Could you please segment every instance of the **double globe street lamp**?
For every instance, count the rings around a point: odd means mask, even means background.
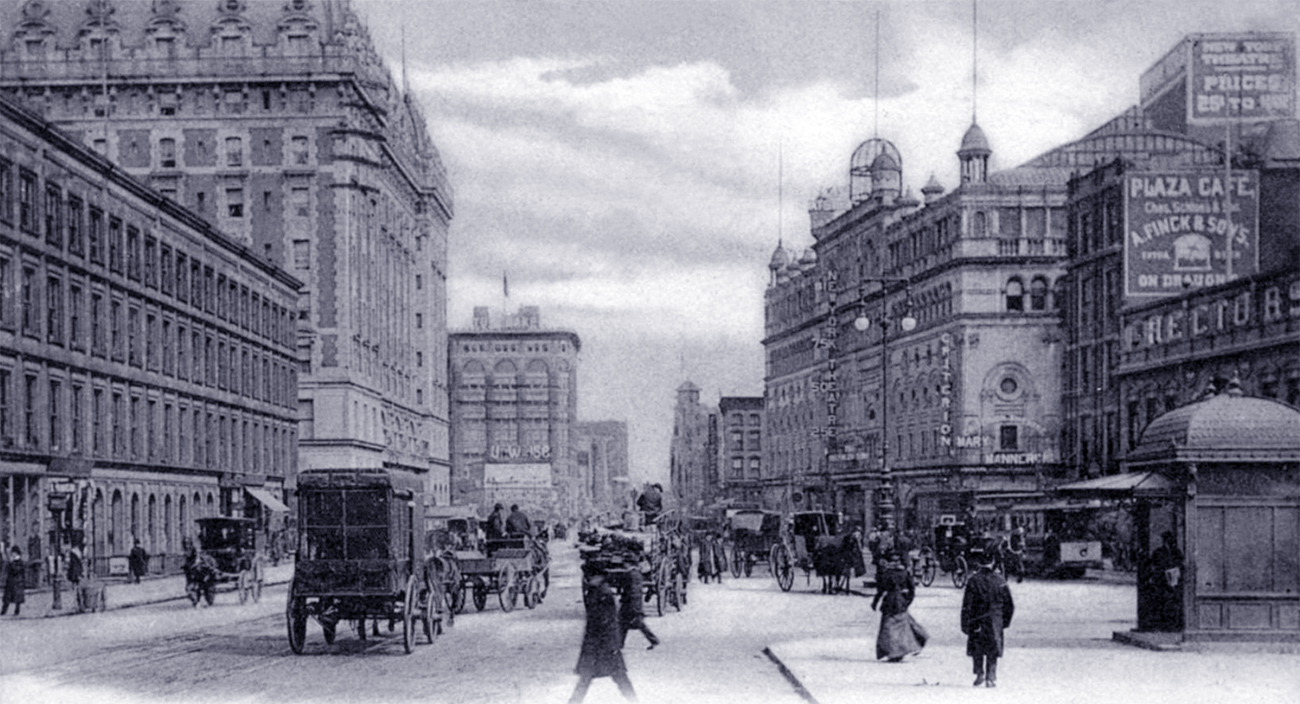
[[[874,320],[867,315],[864,302],[854,323],[855,330],[866,333],[873,325],[879,325],[881,332],[881,444],[881,465],[876,505],[877,522],[884,524],[887,529],[894,531],[896,527],[895,493],[889,460],[888,441],[889,369],[890,361],[888,344],[890,327],[895,321],[891,317],[886,306],[882,315]],[[903,316],[896,321],[904,334],[916,328],[917,320],[911,316],[910,280],[902,278],[871,278],[863,282],[903,283],[906,291]]]

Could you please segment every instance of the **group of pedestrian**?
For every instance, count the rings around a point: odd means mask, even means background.
[[[972,559],[979,569],[967,579],[961,610],[960,629],[967,637],[966,654],[972,658],[976,686],[995,687],[997,678],[997,664],[1004,651],[1003,631],[1010,626],[1014,610],[1014,605],[1010,590],[1003,578],[994,571],[995,557],[991,551],[978,550],[972,552]],[[929,633],[908,612],[915,595],[915,585],[911,572],[896,549],[881,554],[877,574],[877,592],[870,605],[874,611],[879,607],[881,618],[876,644],[876,658],[892,663],[902,663],[905,657],[919,653],[929,639]]]

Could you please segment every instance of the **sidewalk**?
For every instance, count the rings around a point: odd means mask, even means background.
[[[1156,650],[1139,648],[1116,641],[1115,634],[1134,628],[1134,590],[1124,584],[1028,582],[1011,585],[1016,601],[1015,619],[1006,634],[1006,650],[1000,662],[997,689],[973,688],[972,662],[965,654],[965,639],[958,627],[962,591],[950,588],[919,590],[911,612],[930,632],[931,639],[921,654],[896,664],[875,659],[875,634],[879,624],[878,614],[865,612],[857,637],[802,639],[773,643],[766,652],[805,700],[819,704],[860,704],[865,696],[884,701],[905,698],[909,703],[946,702],[961,696],[1008,704],[1055,702],[1141,701],[1145,704],[1217,704],[1228,701],[1249,701],[1253,704],[1293,703],[1300,700],[1300,656],[1293,650],[1264,649],[1252,644]]]
[[[186,599],[184,575],[148,576],[137,584],[118,578],[94,580],[96,584],[102,584],[105,588],[105,609],[113,610]],[[76,594],[65,581],[61,591],[62,609],[53,609],[53,589],[47,584],[26,591],[25,598],[19,618],[28,619],[59,617],[80,615],[76,607]],[[268,565],[265,571],[264,588],[272,585],[288,583],[293,576],[293,561],[284,561],[275,566]],[[14,618],[12,608],[0,620],[6,620]],[[219,585],[219,589],[229,589],[232,585]]]

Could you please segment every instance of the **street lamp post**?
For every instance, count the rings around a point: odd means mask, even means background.
[[[877,323],[881,330],[881,455],[880,486],[877,496],[877,522],[883,522],[891,532],[896,528],[896,499],[889,460],[888,447],[889,430],[888,425],[889,381],[889,329],[893,321],[886,306]],[[902,283],[905,287],[905,310],[902,318],[898,320],[899,326],[904,333],[915,329],[917,322],[910,314],[910,280],[903,278],[869,278],[863,282]],[[856,329],[865,333],[872,325],[872,319],[867,316],[864,304],[853,324]]]

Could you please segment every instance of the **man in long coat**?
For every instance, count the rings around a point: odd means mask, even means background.
[[[623,634],[620,624],[614,591],[602,572],[590,572],[584,576],[584,601],[586,609],[586,625],[578,662],[574,671],[580,678],[569,700],[570,704],[581,704],[593,679],[599,677],[611,677],[627,700],[636,702],[636,695],[627,673],[621,650]]]
[[[974,685],[996,686],[997,662],[1004,649],[1003,630],[1010,626],[1014,610],[1011,593],[1004,579],[993,571],[994,558],[991,554],[981,551],[972,551],[972,559],[980,568],[966,582],[961,612],[961,631],[968,636],[967,654],[972,657],[976,678]]]

